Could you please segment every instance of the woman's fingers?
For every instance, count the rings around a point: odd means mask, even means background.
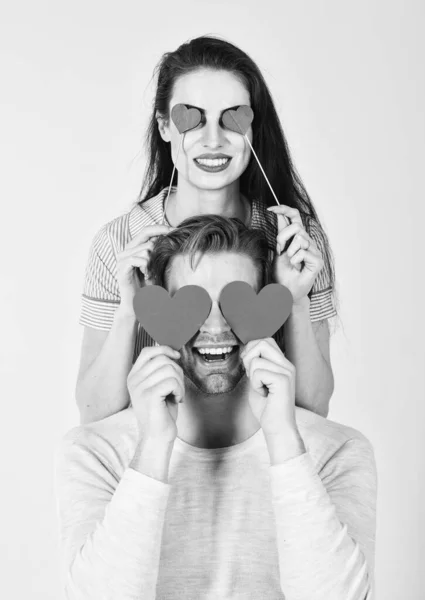
[[[307,250],[312,245],[312,241],[305,230],[300,230],[294,237],[289,246],[286,252],[290,259],[299,249]]]
[[[125,249],[119,255],[123,257],[132,256],[136,256],[146,254],[146,255],[152,251],[155,242],[151,240],[147,242],[130,247],[127,245]]]
[[[279,232],[276,239],[277,245],[282,249],[283,249],[287,241],[294,236],[303,230],[303,226],[298,223],[294,223],[289,225]]]
[[[298,223],[302,226],[303,225],[302,221],[301,216],[298,209],[283,205],[268,207],[267,211],[273,212],[278,215],[282,215],[290,219],[291,223]]]
[[[165,235],[174,229],[166,225],[154,225],[143,228],[130,242],[128,242],[125,248],[126,250],[148,242],[150,238],[157,237],[161,235]]]
[[[308,270],[313,271],[318,273],[323,267],[324,263],[323,259],[320,254],[317,254],[309,250],[300,249],[291,257],[290,262],[293,266],[297,266],[303,262],[305,266]]]

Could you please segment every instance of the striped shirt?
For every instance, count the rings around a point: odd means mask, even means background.
[[[143,202],[142,206],[136,205],[127,213],[114,219],[103,226],[95,236],[91,246],[85,274],[80,321],[81,325],[100,330],[111,330],[115,311],[120,302],[120,293],[117,278],[117,255],[145,227],[164,223],[164,203],[169,188],[165,188],[157,195]],[[336,314],[329,273],[325,265],[316,278],[311,292],[310,317],[312,322],[330,318]],[[271,248],[276,248],[277,216],[266,210],[266,205],[258,200],[253,200],[251,206],[251,228],[258,228],[265,231]],[[134,359],[137,357],[143,347],[155,345],[154,341],[139,325],[136,337]],[[312,221],[308,232],[324,256],[323,242],[318,226]],[[284,348],[283,326],[275,336],[281,348]]]

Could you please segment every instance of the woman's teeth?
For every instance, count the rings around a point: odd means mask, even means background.
[[[210,167],[216,167],[221,166],[225,164],[229,161],[229,158],[211,159],[204,159],[198,158],[197,157],[196,162],[202,165]]]

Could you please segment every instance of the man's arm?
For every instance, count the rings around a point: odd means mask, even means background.
[[[83,442],[66,439],[57,460],[56,481],[63,567],[63,578],[67,599],[72,600],[117,599],[124,600],[155,599],[164,518],[169,492],[167,481],[158,479],[167,476],[171,449],[162,448],[161,452],[152,445],[138,446],[130,468],[126,469],[120,481],[109,466],[90,447],[90,437]],[[150,473],[144,473],[145,465],[149,465]]]
[[[279,464],[272,460],[271,472],[272,498],[275,512],[281,583],[282,590],[287,600],[372,600],[373,590],[377,475],[373,450],[366,438],[347,440],[323,467],[318,475],[309,452],[301,454]]]

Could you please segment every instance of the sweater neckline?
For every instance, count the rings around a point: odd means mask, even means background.
[[[266,442],[265,441],[262,428],[260,427],[254,434],[242,442],[227,447],[211,448],[201,448],[190,444],[178,437],[175,440],[173,449],[182,454],[203,460],[212,461],[218,458],[224,459],[229,458],[233,458],[236,456],[241,455]]]

